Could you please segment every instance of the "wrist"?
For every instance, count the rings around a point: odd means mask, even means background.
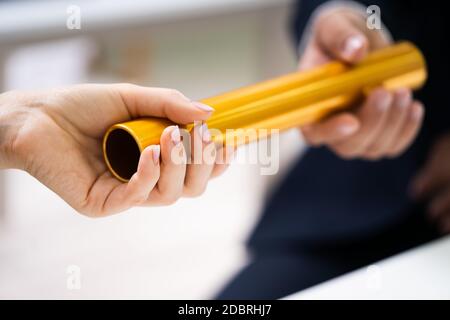
[[[26,106],[20,106],[18,93],[11,92],[0,94],[0,169],[18,168],[22,168],[20,157],[20,153],[17,149],[17,140],[21,129],[25,121],[28,112]]]

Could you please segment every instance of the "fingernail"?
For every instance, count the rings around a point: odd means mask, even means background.
[[[180,131],[178,126],[175,126],[171,133],[171,139],[174,145],[176,145],[180,143],[181,141],[181,136]]]
[[[365,41],[364,37],[363,37],[359,35],[353,35],[346,40],[345,43],[343,51],[343,55],[344,57],[349,59],[353,58],[357,51],[361,49],[364,45],[364,41]]]
[[[194,101],[192,101],[192,104],[199,109],[206,112],[213,112],[214,110],[213,108],[207,105],[200,102]]]
[[[415,105],[415,106],[412,111],[412,116],[414,120],[419,121],[423,117],[424,111],[422,107],[419,106],[421,105]]]
[[[211,136],[210,132],[206,123],[204,123],[201,127],[201,128],[200,132],[202,137],[202,141],[205,143],[209,143],[211,140]]]
[[[160,147],[159,145],[155,145],[154,147],[153,145],[152,153],[154,164],[157,165],[159,164],[160,152]]]
[[[356,124],[347,124],[339,127],[339,130],[342,135],[349,135],[355,133],[357,131],[358,127]]]

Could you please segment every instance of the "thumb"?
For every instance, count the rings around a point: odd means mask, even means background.
[[[202,121],[208,119],[214,110],[213,108],[200,102],[192,101],[178,91],[173,89],[144,87],[128,84],[114,84],[115,88],[120,95],[128,112],[132,118],[150,116],[166,118],[178,124],[187,124],[196,121]]]
[[[341,14],[334,13],[334,14],[323,15],[318,19],[316,27],[316,33],[317,41],[320,47],[334,58],[350,63],[354,63],[359,61],[367,55],[369,48],[369,42],[364,33],[355,26],[349,18]]]

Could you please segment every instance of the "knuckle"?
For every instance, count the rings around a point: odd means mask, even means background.
[[[171,205],[177,202],[180,196],[181,195],[174,194],[170,194],[166,193],[168,194],[162,194],[160,198],[160,203],[163,205]]]
[[[186,98],[183,93],[182,93],[178,90],[170,88],[165,90],[167,90],[167,95],[172,98],[175,99],[182,99],[186,100]]]
[[[206,183],[205,185],[193,187],[186,186],[184,190],[184,193],[186,197],[194,198],[197,197],[201,196],[205,191],[206,189]]]
[[[92,219],[96,219],[104,217],[107,215],[107,213],[100,209],[102,208],[89,206],[85,205],[87,206],[82,206],[78,208],[75,208],[76,211],[82,215]]]
[[[122,83],[117,83],[116,86],[117,86],[123,90],[128,91],[129,91],[137,87],[135,84],[127,83],[128,82],[124,82]]]
[[[131,206],[141,206],[146,201],[148,196],[146,195],[136,195],[131,201]]]

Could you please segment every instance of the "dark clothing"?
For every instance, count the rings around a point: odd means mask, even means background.
[[[220,295],[219,299],[275,299],[289,295],[303,289],[380,260],[394,254],[408,249],[436,238],[436,231],[428,225],[420,209],[416,208],[417,210],[402,221],[385,228],[382,233],[362,238],[357,241],[346,243],[329,244],[326,246],[310,247],[300,244],[274,247],[257,252],[252,262],[239,273]]]
[[[437,234],[424,218],[424,210],[407,196],[410,181],[425,160],[429,149],[436,137],[450,129],[450,106],[449,95],[446,89],[446,75],[450,71],[448,60],[444,58],[448,27],[444,21],[446,11],[441,3],[431,1],[427,7],[422,1],[370,1],[367,5],[376,4],[380,6],[382,19],[396,40],[409,40],[417,45],[424,53],[428,63],[429,77],[427,85],[415,96],[426,104],[426,115],[421,133],[409,150],[399,158],[374,162],[359,160],[350,161],[341,159],[326,148],[312,148],[300,159],[267,203],[261,219],[249,240],[249,247],[254,260],[225,290],[219,298],[277,298],[300,290],[435,238]],[[297,5],[293,28],[297,42],[313,10],[324,1],[310,1],[304,0]]]

